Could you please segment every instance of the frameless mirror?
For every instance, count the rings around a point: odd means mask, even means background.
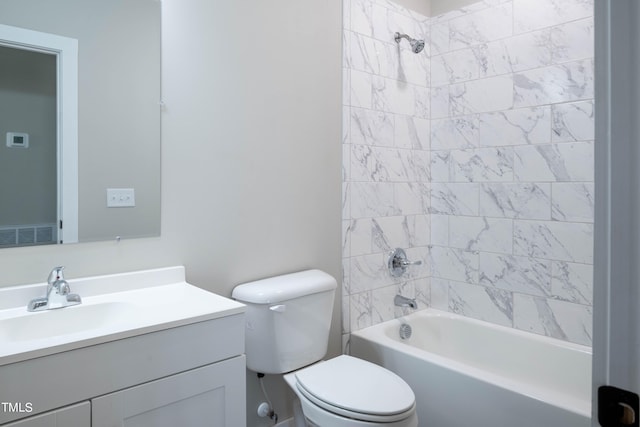
[[[82,242],[123,238],[157,236],[160,231],[160,2],[156,0],[0,0],[0,199],[0,248],[38,244]]]

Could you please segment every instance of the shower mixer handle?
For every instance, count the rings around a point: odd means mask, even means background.
[[[412,261],[408,260],[406,254],[404,250],[400,248],[395,248],[391,253],[388,260],[388,267],[390,272],[393,277],[398,277],[405,273],[408,266],[415,265],[422,265],[422,260]]]

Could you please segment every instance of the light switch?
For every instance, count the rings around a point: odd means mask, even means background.
[[[135,192],[133,188],[107,188],[107,207],[135,207]]]

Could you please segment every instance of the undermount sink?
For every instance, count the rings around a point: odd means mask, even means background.
[[[47,283],[6,288],[0,288],[0,366],[16,362],[166,329],[218,318],[244,312],[244,305],[232,300],[206,291],[186,283],[184,267],[170,267],[160,269],[68,280],[71,290],[82,298],[82,304],[62,308],[32,312],[27,311],[27,304],[32,298],[42,297],[46,291]]]
[[[107,327],[125,322],[135,315],[135,307],[131,304],[123,302],[105,302],[94,304],[86,304],[25,314],[21,316],[11,317],[0,320],[0,341],[14,342],[45,339],[63,335],[70,335],[78,333]]]

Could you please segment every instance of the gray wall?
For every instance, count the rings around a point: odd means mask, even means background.
[[[426,16],[431,16],[432,3],[436,2],[438,0],[398,0],[394,2],[406,8],[414,11]]]
[[[477,0],[430,0],[431,5],[430,6],[431,16],[437,16],[441,14],[467,6],[477,2]]]
[[[341,193],[341,2],[317,0],[306,2],[286,0],[277,4],[253,0],[242,2],[213,2],[205,0],[164,0],[163,6],[163,95],[166,105],[162,125],[162,237],[50,247],[4,249],[0,258],[0,286],[44,281],[53,265],[66,265],[65,275],[69,278],[179,264],[185,265],[189,282],[227,297],[236,283],[312,267],[323,269],[337,278],[341,277],[340,247]],[[270,395],[282,419],[287,413],[285,388],[269,379]],[[338,295],[330,344],[330,355],[340,352],[339,299]],[[250,376],[249,414],[255,413],[258,394],[254,376]]]
[[[0,212],[0,226],[15,225],[55,223],[57,218],[56,183],[56,56],[0,46],[0,198],[2,205]],[[5,141],[7,132],[29,133],[29,149],[7,147]]]
[[[409,9],[426,16],[436,16],[477,2],[477,0],[396,0],[395,2]]]

